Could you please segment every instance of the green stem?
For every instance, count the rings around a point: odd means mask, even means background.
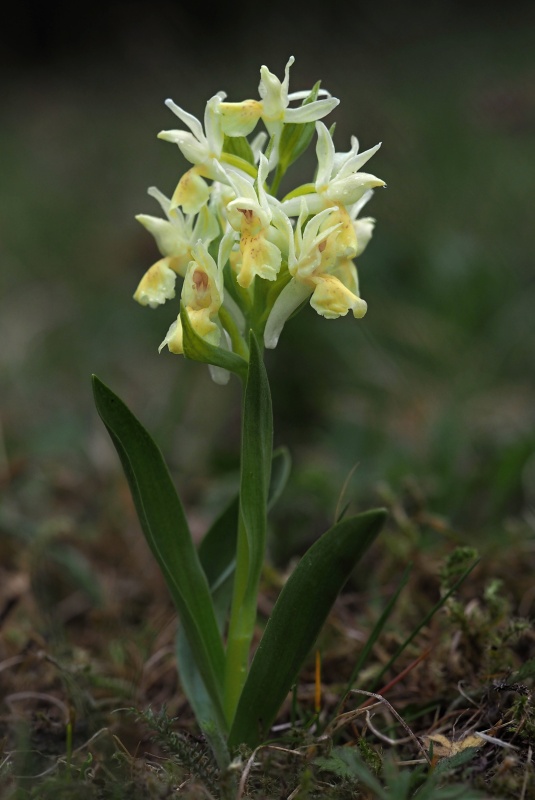
[[[242,418],[240,500],[234,584],[228,631],[223,706],[228,725],[232,723],[241,693],[247,677],[250,648],[256,621],[258,589],[265,556],[268,490],[271,471],[272,453],[272,415],[270,391],[262,356],[262,351],[252,330],[249,341],[250,357],[246,382],[243,395]]]
[[[246,530],[240,513],[238,532],[236,566],[234,581],[234,588],[228,632],[226,658],[226,667],[224,693],[224,709],[228,725],[232,722],[241,692],[247,676],[250,647],[256,619],[256,596],[251,597],[251,592],[247,593],[247,588],[249,581],[249,550]],[[253,605],[250,600],[255,600]]]
[[[220,320],[230,337],[233,351],[242,357],[247,362],[249,358],[249,351],[247,346],[232,315],[222,306],[219,311]]]
[[[272,184],[270,188],[270,194],[276,196],[278,190],[282,179],[285,173],[286,169],[279,160],[274,178]]]

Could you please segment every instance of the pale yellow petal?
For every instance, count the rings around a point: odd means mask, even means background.
[[[315,279],[316,286],[312,295],[310,302],[311,306],[316,310],[318,314],[331,319],[346,315],[350,309],[355,318],[361,318],[365,315],[367,308],[367,304],[360,298],[351,292],[339,279],[332,275],[323,275]]]
[[[134,299],[142,305],[154,308],[175,297],[175,288],[176,274],[170,267],[170,263],[171,259],[165,258],[160,260],[150,267],[141,280],[134,294]]]
[[[339,205],[329,216],[321,226],[320,231],[335,224],[339,224],[339,228],[330,235],[327,240],[324,252],[324,259],[326,264],[333,263],[336,259],[343,258],[354,258],[357,253],[357,238],[353,221],[344,205]]]
[[[246,100],[239,103],[227,103],[223,102],[219,104],[218,109],[221,119],[222,131],[229,136],[248,136],[254,129],[262,113],[263,107],[261,102],[253,100]]]
[[[260,233],[254,236],[243,236],[240,242],[241,264],[237,279],[238,284],[244,288],[249,287],[256,276],[269,280],[275,280],[280,268],[282,257],[278,247],[266,239],[264,233]]]
[[[200,175],[197,169],[194,167],[184,174],[180,180],[171,199],[171,206],[181,206],[186,214],[197,214],[207,202],[209,198],[210,191],[208,185]]]
[[[169,351],[175,354],[183,354],[183,333],[181,320],[179,315],[176,321],[172,323],[164,339],[158,348],[159,352],[166,346],[168,347]]]

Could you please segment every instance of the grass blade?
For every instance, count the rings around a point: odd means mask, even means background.
[[[383,676],[387,671],[395,662],[405,649],[432,618],[437,611],[444,605],[449,598],[465,580],[479,562],[479,558],[468,568],[463,573],[444,596],[436,603],[420,623],[400,646],[374,679],[371,690],[374,691]]]
[[[402,590],[407,583],[411,569],[410,564],[404,572],[398,586],[374,627],[367,641],[356,662],[345,690],[337,706],[333,716],[337,716],[347,696],[351,690],[371,651],[375,643],[379,637],[393,609]]]

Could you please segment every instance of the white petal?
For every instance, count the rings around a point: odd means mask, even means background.
[[[250,143],[251,148],[254,158],[256,164],[268,138],[267,133],[263,131],[258,133]]]
[[[261,99],[262,97],[263,116],[270,118],[276,118],[281,116],[287,104],[287,95],[284,91],[284,87],[276,75],[270,72],[264,64],[260,69],[261,79],[258,89]]]
[[[219,224],[215,216],[207,205],[203,205],[197,217],[195,224],[191,233],[191,240],[197,242],[199,239],[206,245],[213,241],[218,236],[220,231]]]
[[[331,136],[326,126],[321,122],[316,122],[316,129],[318,138],[317,142],[316,151],[318,162],[318,170],[315,185],[318,190],[326,185],[330,182],[332,174],[335,149]]]
[[[342,179],[359,170],[377,151],[381,146],[381,142],[375,146],[364,152],[355,155],[347,159],[337,174],[336,179]]]
[[[174,130],[172,131],[162,131],[158,134],[158,138],[177,144],[186,159],[193,164],[203,164],[209,157],[209,152],[206,144],[198,141],[190,132]]]
[[[200,141],[206,141],[201,123],[196,117],[185,111],[176,104],[174,103],[172,99],[167,99],[164,104],[177,115],[181,121],[188,126],[195,137]]]
[[[334,162],[334,174],[338,174],[340,170],[347,161],[349,159],[356,155],[359,151],[359,142],[356,136],[352,135],[351,138],[351,149],[347,152],[339,152],[335,153]]]
[[[362,209],[370,200],[374,193],[372,189],[368,189],[356,203],[351,206],[348,210],[352,219],[355,220]]]
[[[301,202],[305,197],[310,215],[317,213],[323,209],[325,204],[324,200],[316,193],[309,193],[309,194],[297,196],[282,202],[282,210],[289,216],[295,216],[299,215],[301,208]]]
[[[332,233],[336,230],[340,229],[343,223],[339,222],[330,226],[323,231],[317,234],[317,229],[323,220],[323,219],[314,224],[309,232],[309,225],[307,225],[303,239],[303,252],[304,254],[309,251],[314,250]]]
[[[301,90],[299,91],[293,92],[288,95],[289,102],[290,101],[301,99],[304,99],[310,96],[311,90]],[[327,89],[320,88],[318,92],[318,96],[331,97],[331,93],[326,90]]]
[[[183,254],[187,248],[187,243],[181,235],[179,230],[169,221],[143,214],[140,214],[135,217],[153,236],[160,252],[163,256],[178,256]]]
[[[284,242],[275,242],[282,252],[288,253],[288,262],[295,262],[295,255],[294,232],[291,222],[288,216],[279,205],[278,205],[273,208],[273,214],[272,221],[284,239]]]
[[[269,170],[268,161],[265,156],[261,153],[259,160],[257,179],[257,193],[259,202],[270,222],[272,217],[271,211],[263,185],[266,179]]]
[[[386,185],[383,181],[372,174],[362,173],[355,173],[341,180],[335,180],[331,182],[325,192],[325,196],[330,200],[342,203],[345,205],[351,205],[361,198],[368,189]]]
[[[362,254],[372,237],[376,219],[369,217],[356,220],[355,224],[354,222],[357,239],[357,250],[356,257]]]
[[[221,273],[225,265],[228,260],[233,246],[236,240],[235,230],[229,229],[220,241],[218,255],[218,271]]]
[[[227,179],[238,197],[246,197],[251,200],[257,201],[257,197],[253,185],[253,179],[249,176],[231,167],[227,167],[225,171]]]
[[[147,194],[157,200],[160,206],[166,215],[169,216],[169,212],[171,207],[170,199],[165,196],[156,186],[152,186],[147,189]]]
[[[214,382],[219,385],[225,385],[229,383],[230,377],[230,372],[224,368],[209,364],[208,366],[211,377]]]
[[[296,280],[292,279],[283,289],[277,298],[272,308],[265,327],[264,336],[264,344],[269,349],[275,348],[277,344],[284,325],[288,319],[296,310],[311,294],[311,289]]]
[[[208,148],[211,154],[216,157],[220,157],[223,145],[224,137],[221,125],[221,118],[218,112],[218,107],[221,102],[221,93],[218,93],[209,100],[206,105],[204,120]]]
[[[295,108],[287,108],[284,117],[286,123],[300,123],[313,122],[322,118],[331,112],[340,102],[336,97],[327,99],[314,101],[308,104]]]
[[[282,84],[283,94],[284,92],[285,105],[287,105],[288,101],[289,76],[290,68],[295,61],[294,55],[290,57],[285,67],[285,77]]]

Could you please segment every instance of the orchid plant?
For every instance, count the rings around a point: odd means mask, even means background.
[[[183,127],[159,133],[161,139],[176,144],[191,166],[180,179],[170,199],[152,186],[148,191],[160,206],[165,218],[141,214],[136,218],[154,237],[162,257],[143,276],[133,296],[141,305],[155,308],[175,299],[177,278],[181,279],[180,304],[160,347],[208,365],[215,383],[226,384],[233,373],[243,386],[240,487],[237,495],[212,524],[198,548],[194,546],[183,508],[157,444],[120,399],[94,377],[95,402],[122,462],[145,536],[165,578],[178,611],[177,659],[181,683],[200,725],[220,755],[244,744],[253,747],[264,741],[341,588],[383,524],[385,512],[381,509],[339,519],[304,555],[285,584],[251,661],[259,588],[266,556],[267,512],[281,492],[290,468],[286,450],[273,451],[271,395],[263,358],[264,348],[276,348],[287,320],[308,303],[327,320],[352,313],[356,319],[364,317],[367,305],[360,295],[355,259],[363,252],[372,235],[375,219],[358,215],[383,180],[361,170],[380,145],[360,153],[358,140],[353,136],[348,152],[336,152],[331,130],[322,121],[340,102],[317,84],[311,90],[289,93],[290,57],[282,81],[262,65],[258,100],[227,102],[224,91],[207,101],[204,124],[170,100],[165,101]],[[301,185],[280,199],[276,194],[289,167],[306,151],[316,134],[317,167],[314,182]],[[267,130],[255,133],[260,121]]]

